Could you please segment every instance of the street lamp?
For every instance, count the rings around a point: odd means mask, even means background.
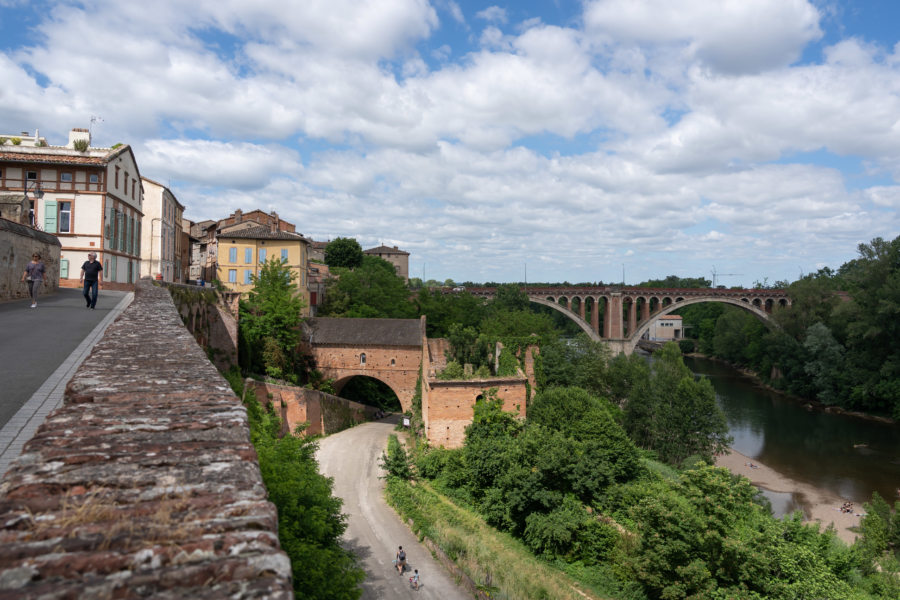
[[[29,222],[32,227],[36,226],[34,219],[34,206],[33,201],[29,201],[28,196],[29,189],[33,189],[32,190],[36,199],[41,199],[45,193],[41,189],[39,181],[35,180],[26,180],[24,191],[24,200],[29,202]]]

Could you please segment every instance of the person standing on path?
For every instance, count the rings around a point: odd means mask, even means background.
[[[98,289],[101,279],[102,265],[96,259],[96,254],[92,252],[88,254],[88,260],[82,265],[80,277],[80,282],[83,283],[83,294],[85,298],[87,308],[94,309],[96,305],[98,293]]]
[[[41,259],[40,254],[34,253],[31,261],[26,266],[22,276],[23,283],[27,280],[29,295],[32,300],[31,308],[37,308],[37,298],[40,287],[43,281],[45,270],[45,266]]]

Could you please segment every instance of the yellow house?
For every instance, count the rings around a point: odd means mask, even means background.
[[[268,226],[259,226],[228,232],[224,232],[218,236],[218,278],[224,288],[246,294],[253,288],[253,278],[259,275],[263,263],[274,258],[280,259],[296,276],[294,280],[305,302],[304,317],[309,315],[309,296],[307,266],[309,240],[298,233],[282,231],[274,231]]]

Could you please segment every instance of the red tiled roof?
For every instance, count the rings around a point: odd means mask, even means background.
[[[108,155],[100,156],[68,155],[52,154],[24,153],[0,151],[0,161],[31,163],[62,164],[94,165],[103,166],[108,162]]]
[[[682,320],[682,316],[678,315],[665,315],[659,318],[662,320]]]
[[[230,232],[224,232],[218,236],[221,238],[250,239],[269,239],[296,240],[309,241],[301,235],[296,233],[283,231],[272,231],[268,226],[258,226],[238,230]]]

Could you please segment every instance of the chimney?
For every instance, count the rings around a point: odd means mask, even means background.
[[[277,212],[273,210],[271,213],[271,232],[275,233],[279,231],[280,227],[280,219],[278,216]]]
[[[78,128],[73,128],[69,134],[69,140],[67,146],[69,148],[74,149],[74,145],[76,141],[81,140],[86,140],[89,147],[91,142],[91,137],[90,133],[88,129]]]
[[[234,212],[233,216],[234,220],[234,224],[240,224],[242,221],[242,210],[237,208]]]

